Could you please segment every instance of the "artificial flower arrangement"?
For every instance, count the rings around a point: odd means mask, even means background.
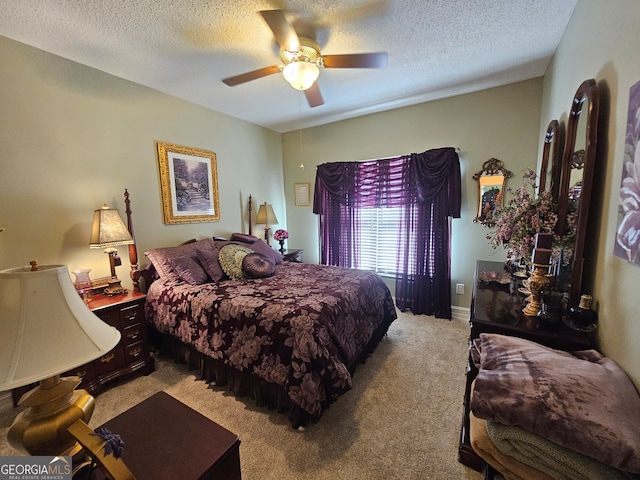
[[[289,238],[289,234],[287,230],[282,229],[278,229],[274,232],[273,237],[274,239],[280,242],[285,240]]]
[[[554,231],[558,219],[557,208],[550,191],[545,191],[536,196],[535,191],[537,174],[528,168],[524,173],[522,186],[514,191],[507,187],[507,191],[512,196],[505,206],[497,207],[494,214],[495,222],[495,230],[486,236],[494,250],[500,247],[507,248],[507,262],[517,265],[530,262],[536,233],[554,233],[554,240],[552,250],[553,264],[561,261],[564,266],[570,263],[575,236],[576,218],[577,213],[576,209],[570,206],[567,218],[567,233],[563,236],[556,235]]]

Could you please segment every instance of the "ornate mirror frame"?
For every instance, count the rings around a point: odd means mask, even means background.
[[[558,121],[554,119],[549,124],[546,133],[543,146],[538,191],[540,193],[550,190],[553,201],[557,203],[559,194],[560,180],[562,157],[561,159],[562,151],[563,138],[561,126]]]
[[[599,107],[599,93],[595,80],[589,79],[582,83],[575,94],[567,123],[567,134],[565,150],[563,155],[558,202],[558,220],[555,233],[562,236],[568,233],[573,221],[575,221],[575,240],[568,281],[569,306],[577,305],[581,294],[582,276],[585,257],[584,251],[597,147],[597,130]]]
[[[512,172],[505,168],[503,162],[495,158],[491,158],[483,164],[482,170],[473,175],[473,179],[478,182],[478,206],[476,216],[473,221],[489,227],[493,226],[495,222],[493,215],[495,207],[502,207],[504,199],[504,189],[506,184],[506,180],[512,176]]]

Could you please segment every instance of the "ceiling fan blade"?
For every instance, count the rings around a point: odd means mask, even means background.
[[[301,47],[299,38],[294,28],[287,20],[283,10],[265,10],[260,12],[266,22],[272,31],[274,35],[275,40],[281,48],[291,52],[295,52],[299,51]]]
[[[324,103],[317,81],[312,84],[312,86],[304,91],[309,104],[311,108],[318,106],[325,104]]]
[[[273,66],[264,67],[259,69],[235,76],[223,79],[222,82],[229,86],[235,86],[247,82],[270,75],[278,73],[281,71],[279,65],[271,65]]]
[[[388,56],[387,52],[378,52],[376,53],[371,53],[327,55],[322,56],[325,68],[385,68],[387,65]]]

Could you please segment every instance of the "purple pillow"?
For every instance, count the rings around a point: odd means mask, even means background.
[[[191,285],[200,285],[206,282],[209,278],[206,272],[198,261],[195,255],[193,256],[186,256],[171,258],[169,261],[172,268],[182,279]]]
[[[252,235],[240,233],[233,233],[231,236],[230,240],[234,241],[238,241],[248,243],[252,243],[260,239],[257,237]]]
[[[249,253],[242,259],[242,270],[251,278],[264,278],[273,276],[276,268],[274,263],[265,255],[258,253]]]
[[[258,253],[260,253],[268,257],[274,264],[278,264],[282,262],[284,257],[276,250],[272,248],[262,239],[252,235],[237,233],[233,233],[231,237],[231,241],[220,242],[220,241],[215,242],[218,248],[230,243],[242,244],[242,245],[247,247]]]
[[[212,250],[216,246],[211,238],[205,238],[188,244],[172,247],[168,247],[158,248],[145,252],[145,256],[147,256],[153,264],[160,277],[164,279],[169,278],[173,280],[177,280],[178,276],[171,266],[170,259],[183,256],[191,256],[199,249],[205,249]]]
[[[249,245],[249,248],[268,257],[274,264],[278,264],[282,262],[284,257],[276,250],[272,249],[263,239],[259,239],[253,243]]]
[[[199,260],[203,266],[206,272],[213,281],[217,283],[221,281],[225,276],[225,275],[220,265],[218,260],[219,250],[216,248],[212,250],[197,250],[196,252]]]

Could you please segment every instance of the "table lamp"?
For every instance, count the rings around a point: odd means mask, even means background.
[[[265,230],[265,240],[268,245],[270,245],[268,231],[269,233],[270,228],[269,224],[279,224],[271,205],[266,203],[260,205],[257,215],[256,220],[256,224],[265,224],[264,232]]]
[[[80,448],[66,429],[79,418],[88,423],[94,408],[94,398],[84,390],[74,390],[81,382],[78,376],[60,377],[64,373],[105,355],[120,342],[120,334],[117,329],[108,325],[91,312],[76,291],[65,265],[45,265],[38,267],[35,261],[30,266],[10,269],[0,271],[0,392],[39,382],[38,386],[23,395],[18,404],[25,408],[16,418],[8,433],[9,443],[16,449],[28,454],[41,456],[58,455],[73,455]]]
[[[107,205],[103,205],[103,207],[94,211],[94,215],[90,241],[90,248],[104,248],[109,257],[110,271],[111,279],[109,282],[111,289],[120,284],[116,276],[115,267],[121,263],[117,253],[116,246],[129,245],[135,243],[129,231],[125,225],[119,213],[116,209],[110,209]]]

